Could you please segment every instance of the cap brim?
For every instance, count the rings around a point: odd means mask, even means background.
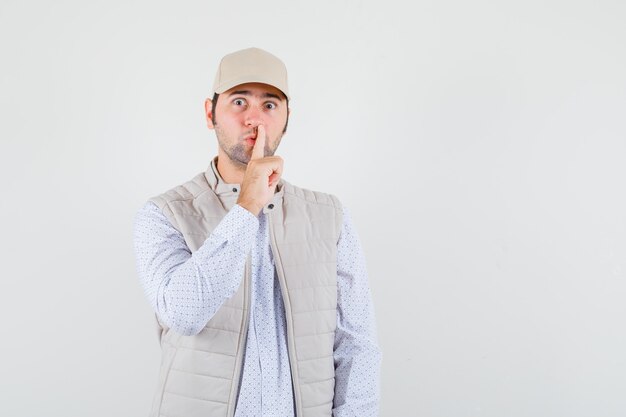
[[[274,87],[278,89],[289,99],[290,99],[289,95],[286,91],[285,87],[280,85],[273,80],[268,79],[256,76],[247,76],[243,77],[240,77],[222,82],[219,86],[215,88],[214,92],[220,94],[238,85],[249,83],[261,83],[269,85]]]

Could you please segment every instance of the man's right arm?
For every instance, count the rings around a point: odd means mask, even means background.
[[[139,277],[146,296],[161,320],[174,331],[186,336],[198,334],[223,303],[235,293],[239,287],[244,274],[245,262],[254,242],[259,225],[258,217],[236,203],[196,252],[191,253],[181,233],[173,227],[167,218],[154,203],[148,202],[137,212],[134,225],[134,245]]]

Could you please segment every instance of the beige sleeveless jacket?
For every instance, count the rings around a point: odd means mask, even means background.
[[[337,310],[336,250],[342,222],[341,204],[335,196],[296,187],[281,178],[274,197],[262,210],[268,218],[271,248],[285,306],[288,348],[296,413],[296,417],[314,417],[331,416],[334,393],[334,370],[333,349]],[[156,317],[162,350],[161,370],[150,417],[234,417],[244,355],[250,310],[250,255],[248,255],[244,275],[236,294],[225,302],[197,336],[183,336],[171,330]],[[175,228],[181,232],[190,250],[197,250],[236,202],[239,190],[224,182],[218,172],[215,157],[207,170],[187,182],[151,199],[163,212]]]

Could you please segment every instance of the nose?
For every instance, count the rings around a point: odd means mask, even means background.
[[[246,110],[245,117],[245,125],[251,127],[255,127],[259,125],[259,124],[263,124],[262,112],[255,106],[251,106]]]

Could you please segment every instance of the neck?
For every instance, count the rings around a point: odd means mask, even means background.
[[[226,183],[233,184],[242,184],[245,172],[247,166],[240,163],[236,163],[230,160],[220,147],[218,149],[218,154],[217,167],[219,174]]]

